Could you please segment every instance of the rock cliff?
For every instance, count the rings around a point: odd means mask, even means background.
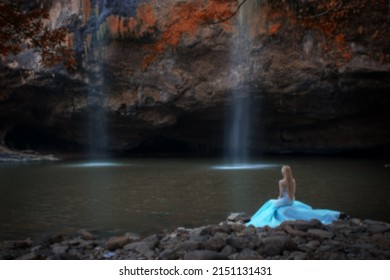
[[[251,133],[250,147],[253,153],[326,153],[372,151],[390,151],[390,66],[389,37],[385,35],[390,26],[389,7],[383,4],[366,4],[373,1],[356,1],[363,6],[319,7],[311,1],[273,1],[248,0],[250,8],[246,18],[247,29],[251,36],[251,45],[247,47],[233,45],[238,30],[233,27],[239,17],[232,18],[230,29],[218,24],[202,25],[193,36],[183,36],[175,48],[168,48],[150,61],[148,67],[142,66],[161,28],[159,22],[170,15],[172,6],[183,1],[113,1],[108,4],[103,1],[83,0],[61,1],[52,0],[50,25],[55,26],[67,26],[70,31],[69,40],[77,51],[78,69],[69,73],[62,68],[43,69],[36,64],[33,53],[26,53],[2,59],[0,71],[0,142],[9,148],[59,152],[84,151],[93,141],[97,149],[120,153],[132,151],[215,153],[225,150],[225,129],[228,109],[232,102],[231,91],[244,84],[252,104]],[[155,17],[153,32],[149,31],[138,36],[122,31],[124,23],[140,16],[138,12],[140,5],[150,5]],[[237,52],[248,52],[250,60],[244,65],[231,66],[231,60]],[[323,18],[333,14],[336,27],[321,27]],[[357,17],[342,17],[341,11],[355,10]]]

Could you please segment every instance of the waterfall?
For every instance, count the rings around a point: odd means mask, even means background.
[[[86,73],[89,84],[87,95],[88,117],[88,156],[93,159],[100,158],[106,158],[109,156],[108,151],[108,141],[109,143],[107,124],[107,117],[105,107],[107,97],[105,90],[103,54],[104,52],[104,38],[100,32],[100,23],[98,20],[103,12],[105,14],[104,5],[105,1],[97,0],[90,2],[95,13],[94,16],[89,19],[89,24],[95,28],[91,32],[87,34],[85,45],[86,69]]]
[[[250,87],[248,83],[248,77],[251,73],[250,51],[251,47],[250,24],[251,14],[258,6],[257,0],[248,0],[240,8],[238,16],[238,31],[234,42],[230,50],[231,54],[230,63],[231,77],[230,81],[234,84],[231,94],[232,103],[229,109],[227,120],[227,162],[231,165],[245,165],[249,159],[251,120],[251,106]]]
[[[103,157],[103,158],[108,156],[108,141],[107,122],[107,118],[104,106],[105,101],[106,97],[102,86],[96,85],[98,86],[93,85],[89,88],[87,99],[89,111],[88,112],[88,149],[89,157],[94,158]],[[101,80],[99,83],[103,83]]]

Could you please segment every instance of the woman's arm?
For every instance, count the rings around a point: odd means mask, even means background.
[[[279,194],[278,198],[279,200],[282,196],[283,190],[283,185],[282,180],[279,180]]]

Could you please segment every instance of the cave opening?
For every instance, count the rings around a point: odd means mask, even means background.
[[[53,131],[49,130],[51,129],[38,126],[30,126],[24,125],[22,126],[17,126],[7,131],[4,137],[4,142],[5,146],[11,149],[23,151],[23,150],[40,151],[62,151],[69,150],[73,148],[71,144],[58,138]]]

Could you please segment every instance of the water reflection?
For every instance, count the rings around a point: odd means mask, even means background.
[[[129,166],[129,164],[120,163],[116,162],[107,162],[103,161],[101,162],[89,162],[75,163],[63,165],[66,167],[83,168],[105,167],[112,167],[125,166]]]
[[[223,165],[213,166],[212,169],[219,170],[242,170],[255,169],[259,169],[274,168],[283,165],[273,164],[230,164],[228,165]]]

